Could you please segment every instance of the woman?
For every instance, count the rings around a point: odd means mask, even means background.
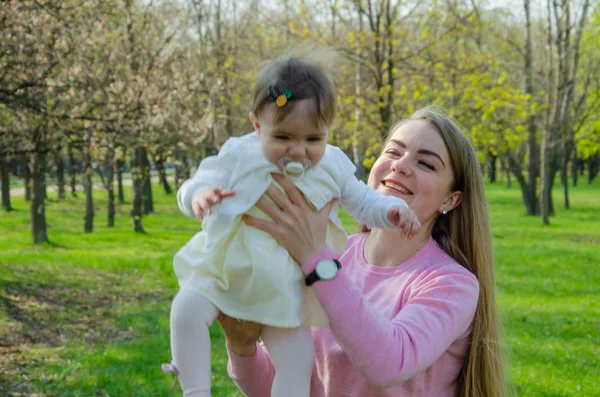
[[[299,263],[329,319],[330,329],[312,331],[315,359],[311,384],[311,397],[453,396],[503,396],[508,394],[502,366],[498,318],[495,300],[491,235],[480,167],[472,146],[457,126],[448,118],[433,108],[424,108],[393,127],[381,155],[372,167],[367,184],[385,194],[403,198],[417,215],[422,226],[416,235],[408,239],[400,232],[376,229],[366,230],[349,238],[344,254],[338,258],[342,268],[337,272],[336,255],[324,244],[327,216],[332,204],[314,212],[291,183],[276,175],[277,180],[285,189],[288,197],[272,186],[266,193],[271,200],[261,199],[258,206],[273,219],[274,223],[248,217],[245,222],[270,234],[282,244]],[[226,334],[230,359],[228,368],[230,375],[248,397],[268,397],[273,377],[273,368],[267,351],[257,343],[261,325],[239,322],[221,315],[220,322]]]

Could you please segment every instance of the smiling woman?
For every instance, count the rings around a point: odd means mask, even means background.
[[[454,183],[453,170],[445,165],[450,162],[448,150],[435,125],[427,120],[413,120],[400,122],[393,129],[381,155],[373,165],[369,178],[369,185],[387,195],[395,195],[405,200],[409,206],[417,215],[423,227],[431,233],[433,224],[440,213],[452,211],[460,202],[462,194],[460,190],[455,189]]]
[[[244,218],[247,223],[272,235],[297,260],[305,274],[312,274],[324,260],[339,259],[342,269],[333,277],[315,282],[311,287],[328,317],[330,329],[313,329],[312,336],[315,353],[315,367],[311,383],[310,397],[472,396],[479,397],[508,395],[501,358],[499,328],[495,298],[490,228],[480,169],[473,147],[456,124],[436,108],[425,108],[394,126],[380,156],[372,167],[368,185],[384,195],[404,199],[422,223],[419,231],[411,238],[396,230],[363,227],[363,232],[350,237],[343,254],[339,256],[325,246],[324,235],[328,213],[310,208],[294,185],[280,177],[275,178],[287,194],[272,186],[257,204],[275,223],[251,217]],[[229,373],[248,397],[268,395],[275,372],[268,349],[257,343],[258,333],[255,324],[244,327],[224,315],[219,319],[227,337],[230,361]]]

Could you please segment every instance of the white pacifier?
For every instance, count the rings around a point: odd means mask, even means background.
[[[289,157],[284,157],[279,160],[277,164],[282,171],[285,177],[292,179],[303,178],[305,171],[311,167],[311,162],[308,158],[301,161],[297,161]]]

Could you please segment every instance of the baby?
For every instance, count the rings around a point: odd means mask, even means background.
[[[399,228],[411,235],[421,226],[416,216],[401,198],[381,195],[356,178],[354,165],[339,148],[327,144],[328,132],[336,113],[336,96],[333,82],[324,70],[314,62],[288,55],[279,58],[263,69],[258,76],[250,118],[255,131],[241,137],[232,137],[223,146],[218,155],[203,159],[194,177],[184,183],[178,191],[178,204],[185,215],[202,219],[203,230],[195,235],[174,257],[174,267],[181,289],[174,300],[171,312],[171,340],[173,363],[165,368],[177,371],[185,396],[210,396],[210,337],[208,329],[220,311],[231,317],[263,324],[262,339],[269,350],[276,374],[271,393],[273,397],[309,397],[313,361],[313,347],[309,327],[328,327],[328,320],[309,285],[334,275],[341,266],[305,277],[288,252],[266,233],[246,225],[241,218],[244,213],[264,219],[269,219],[255,204],[271,184],[276,184],[270,173],[282,173],[297,186],[311,205],[319,209],[335,198],[352,217],[369,227],[386,228]],[[329,216],[327,245],[342,254],[346,241],[346,234],[338,216],[338,207],[334,206]]]

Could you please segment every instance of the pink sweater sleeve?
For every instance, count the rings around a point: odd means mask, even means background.
[[[227,368],[229,376],[233,379],[245,396],[250,397],[260,397],[269,396],[274,378],[274,369],[271,362],[269,354],[264,345],[257,343],[256,354],[249,357],[243,357],[235,354],[227,348],[229,359]]]
[[[361,291],[342,269],[333,280],[316,282],[313,286],[315,293],[328,316],[332,333],[357,370],[363,375],[366,381],[376,387],[384,388],[403,382],[432,365],[468,328],[473,318],[478,301],[479,287],[476,278],[465,269],[455,264],[440,267],[415,283],[415,287],[407,302],[393,319],[386,318],[363,297]],[[333,251],[326,248],[303,265],[303,271],[307,274],[313,270],[318,260],[325,257],[332,258],[337,257]],[[389,302],[395,306],[400,302]]]

